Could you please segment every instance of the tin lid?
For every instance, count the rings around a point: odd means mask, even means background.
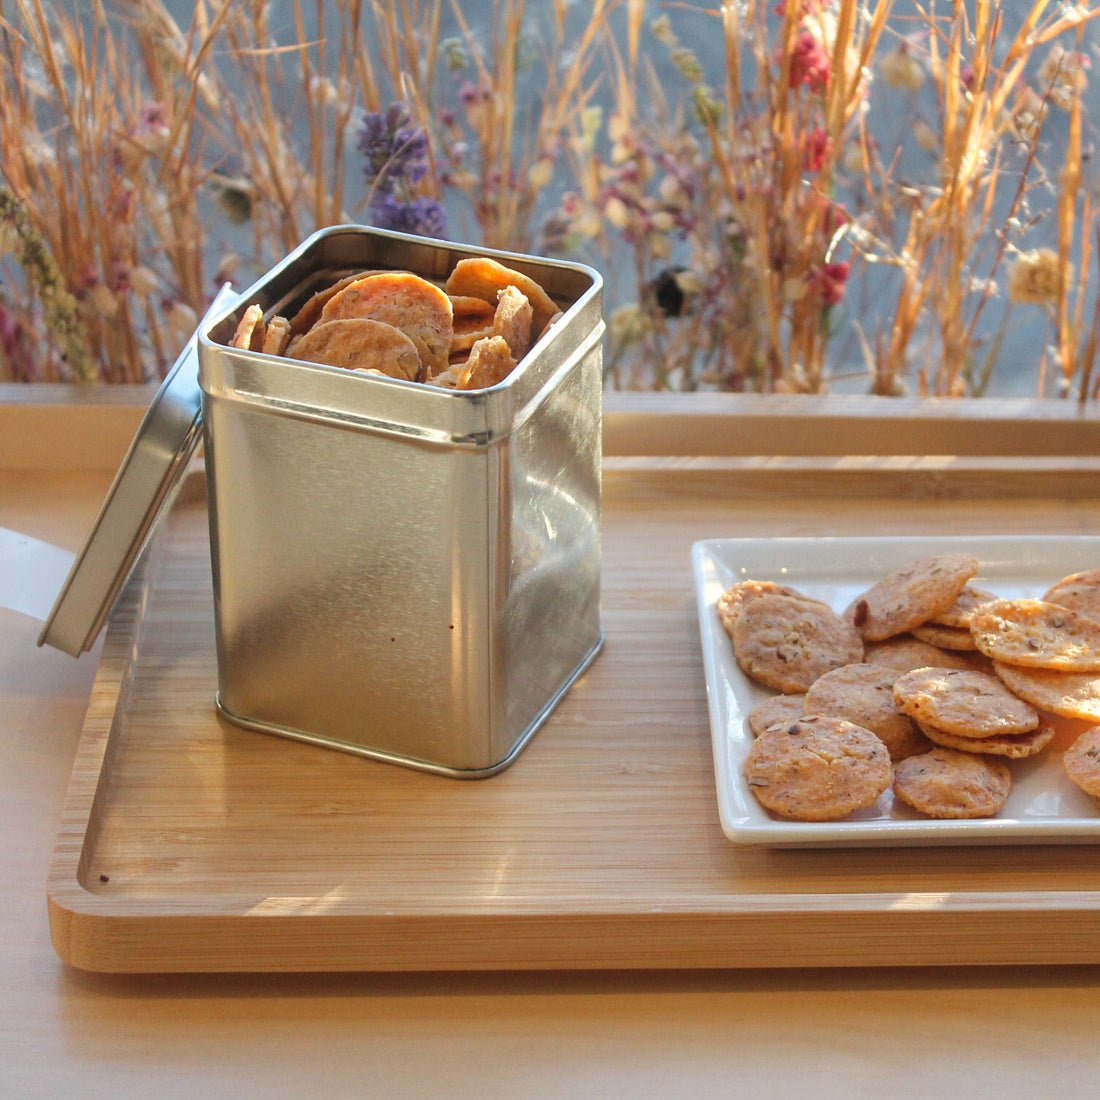
[[[83,546],[77,556],[38,639],[38,645],[47,644],[75,657],[90,649],[118,595],[162,517],[168,513],[201,437],[202,395],[198,379],[197,329],[162,383],[147,410]],[[235,296],[228,283],[219,292],[199,326],[199,330]]]

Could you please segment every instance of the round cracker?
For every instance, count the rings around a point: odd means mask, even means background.
[[[754,741],[747,756],[744,772],[750,790],[763,807],[787,819],[807,821],[832,821],[873,804],[890,785],[892,775],[889,754],[883,742],[870,731],[842,719],[812,716],[764,732]]]
[[[1100,676],[1090,673],[1067,673],[1054,670],[1025,668],[993,661],[993,671],[1016,696],[1041,709],[1060,716],[1100,722]]]
[[[452,306],[453,315],[456,320],[460,318],[474,318],[491,323],[495,310],[494,303],[474,296],[449,294]]]
[[[899,710],[920,722],[929,724],[959,736],[978,738],[999,735],[1024,733],[1039,727],[1039,716],[1032,706],[1012,693],[998,677],[986,672],[927,668],[904,673],[894,683],[894,694]]]
[[[290,333],[292,338],[303,334],[319,320],[323,307],[333,296],[352,283],[376,272],[370,271],[360,271],[343,277],[332,284],[312,294],[290,320]]]
[[[1091,570],[1070,575],[1064,578],[1051,587],[1042,597],[1044,601],[1058,604],[1100,621],[1100,570]]]
[[[773,727],[786,725],[803,716],[804,694],[780,694],[767,697],[761,700],[750,710],[747,719],[749,729],[755,737]]]
[[[979,650],[995,660],[1030,668],[1045,668],[1077,673],[1100,671],[1100,622],[1060,605],[1033,599],[1005,599],[989,604],[974,614],[970,629]]]
[[[855,600],[849,610],[851,619],[865,641],[876,641],[907,632],[947,611],[957,600],[970,578],[978,572],[978,560],[969,554],[953,553],[933,556],[918,560],[886,576]]]
[[[910,634],[904,634],[865,645],[865,662],[881,664],[904,671],[927,667],[935,667],[961,669],[971,669],[973,665],[971,659],[960,652],[949,652],[918,639]]]
[[[967,819],[993,816],[1003,808],[1012,787],[1011,773],[1004,762],[988,755],[970,753],[937,745],[927,753],[907,758],[894,768],[894,792],[899,800],[932,817],[944,819]]]
[[[446,292],[451,295],[477,297],[495,305],[500,291],[509,286],[517,288],[530,302],[533,312],[533,331],[540,332],[549,319],[558,312],[558,307],[538,283],[529,277],[508,267],[489,257],[471,257],[459,261],[448,277],[445,286]]]
[[[726,632],[732,637],[733,626],[742,609],[751,601],[765,595],[783,595],[805,600],[809,598],[795,588],[772,581],[758,581],[750,578],[734,583],[717,598],[716,605],[719,618]]]
[[[939,649],[968,652],[973,652],[978,648],[969,629],[941,624],[937,622],[928,622],[912,628],[913,636]]]
[[[863,644],[852,625],[821,602],[780,595],[762,595],[746,604],[733,625],[734,653],[739,665],[746,674],[764,685],[785,693],[805,692],[817,678],[827,671],[862,660]]]
[[[953,604],[932,621],[939,625],[964,629],[968,629],[974,612],[979,608],[998,599],[996,594],[967,584]]]
[[[919,723],[919,728],[928,740],[938,745],[963,751],[1001,756],[1012,759],[1022,759],[1036,755],[1042,751],[1054,737],[1055,730],[1047,725],[1025,733],[1010,735],[997,735],[981,738],[970,738],[953,734],[926,723]]]
[[[425,363],[432,375],[446,368],[453,335],[453,317],[451,301],[441,288],[414,273],[394,271],[369,275],[352,281],[330,297],[324,304],[317,323],[322,324],[335,320],[361,318],[383,322],[396,328],[426,348],[428,357]]]
[[[825,673],[810,686],[803,702],[803,714],[843,718],[876,734],[886,745],[893,761],[928,750],[929,746],[912,719],[899,710],[894,699],[893,685],[901,673],[885,666],[866,663],[853,663]]]
[[[316,325],[303,335],[292,348],[293,358],[356,371],[377,371],[388,376],[411,381],[417,380],[421,367],[420,353],[410,338],[392,326],[378,321],[362,318],[335,320]]]
[[[1063,755],[1063,765],[1069,778],[1087,794],[1100,802],[1100,726],[1094,726],[1081,734]]]

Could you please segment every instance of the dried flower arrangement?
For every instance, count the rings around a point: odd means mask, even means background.
[[[1095,398],[1098,313],[1093,142],[1086,109],[1093,10],[1037,0],[958,2],[943,12],[918,0],[750,0],[722,4],[595,0],[593,4],[411,0],[385,5],[352,0],[296,0],[279,8],[250,0],[195,0],[174,18],[169,0],[98,0],[77,14],[43,0],[0,0],[0,381],[148,381],[163,371],[213,291],[227,278],[244,283],[318,227],[348,221],[588,260],[605,271],[608,287],[607,385],[619,388],[821,393],[833,390],[954,396],[998,392],[1008,374],[1035,395]]]

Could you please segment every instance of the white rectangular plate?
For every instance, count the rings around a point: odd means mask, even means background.
[[[1015,782],[1005,807],[995,818],[964,820],[930,819],[895,801],[889,791],[873,806],[834,823],[784,821],[764,809],[751,794],[742,772],[752,738],[745,717],[758,700],[771,693],[742,674],[715,610],[715,601],[725,589],[742,579],[769,580],[790,585],[842,612],[858,595],[893,570],[922,557],[954,551],[972,553],[982,564],[974,584],[1006,597],[1039,597],[1056,581],[1071,573],[1100,567],[1100,536],[978,536],[974,537],[799,538],[707,540],[693,544],[692,552],[708,699],[719,810],[724,834],[735,843],[774,846],[829,846],[1097,843],[1100,839],[1100,812],[1091,799],[1070,782],[1061,765],[1061,750],[1052,746],[1033,759],[1008,761]],[[1062,727],[1085,728],[1087,724],[1062,721]]]

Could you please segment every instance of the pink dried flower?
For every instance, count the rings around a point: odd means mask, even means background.
[[[809,85],[813,91],[822,92],[827,86],[830,74],[830,63],[827,51],[819,39],[806,28],[800,31],[790,57],[789,85],[793,90],[804,84]]]
[[[832,148],[832,142],[826,130],[819,126],[806,135],[803,144],[802,166],[805,171],[819,172],[824,168]]]
[[[849,262],[843,261],[823,264],[821,268],[812,270],[810,274],[811,285],[818,295],[825,306],[834,306],[843,299],[850,270]]]
[[[163,103],[152,101],[143,104],[140,110],[136,133],[139,136],[149,135],[166,136],[170,133],[168,113]]]
[[[26,381],[35,381],[38,377],[38,371],[33,357],[32,345],[27,332],[20,320],[15,316],[0,301],[0,353],[7,362],[14,378]]]

